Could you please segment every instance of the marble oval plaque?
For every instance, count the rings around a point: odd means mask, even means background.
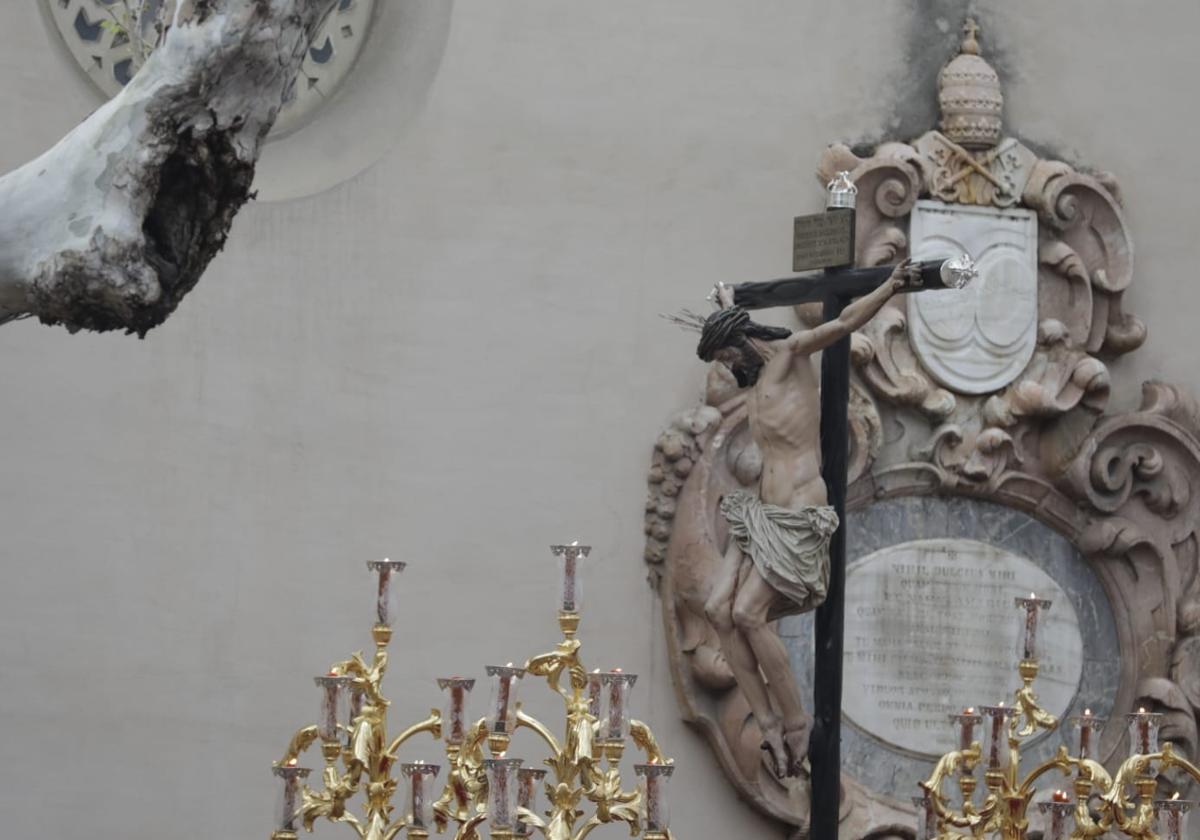
[[[1009,702],[1019,681],[1016,672],[1024,614],[1014,606],[1014,598],[1034,592],[1054,603],[1039,625],[1042,669],[1034,690],[1049,713],[1061,716],[1069,707],[1079,687],[1083,662],[1083,642],[1075,610],[1060,586],[1030,559],[986,543],[963,538],[910,541],[883,548],[858,560],[846,572],[844,711],[849,720],[865,732],[891,745],[930,758],[957,746],[947,715],[969,706]]]

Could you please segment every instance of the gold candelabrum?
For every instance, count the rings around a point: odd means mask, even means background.
[[[445,707],[389,737],[387,719],[389,703],[382,690],[394,620],[399,616],[397,579],[405,563],[386,560],[367,563],[378,576],[377,620],[371,632],[376,651],[370,661],[358,652],[315,679],[321,695],[319,723],[299,729],[272,771],[283,783],[272,840],[295,840],[300,826],[310,831],[320,818],[348,825],[363,840],[391,840],[404,831],[408,840],[420,840],[452,830],[455,840],[479,840],[483,824],[495,840],[531,837],[536,830],[548,840],[583,840],[599,826],[615,822],[626,823],[631,835],[651,840],[671,840],[666,794],[674,763],[663,755],[648,725],[629,717],[629,695],[637,676],[619,671],[586,671],[580,653],[579,571],[591,548],[575,543],[550,547],[560,566],[559,626],[564,638],[553,651],[530,658],[523,667],[487,666],[493,690],[487,715],[471,725],[465,707],[476,680],[454,676],[436,681],[445,694]],[[516,690],[526,676],[542,677],[565,705],[565,725],[561,738],[521,707]],[[432,799],[439,765],[422,761],[400,762],[400,748],[421,734],[443,742],[448,771],[439,798]],[[521,728],[530,730],[547,749],[546,769],[522,767],[522,760],[507,756],[513,734]],[[646,759],[633,767],[639,784],[629,791],[623,786],[619,765],[630,738]],[[312,770],[299,766],[300,755],[318,742],[324,763],[319,790],[304,784]],[[550,808],[538,809],[538,787],[543,786]],[[362,794],[362,815],[351,812],[351,802]],[[403,788],[405,804],[399,811],[392,799]]]
[[[1131,752],[1113,777],[1097,759],[1099,733],[1107,721],[1087,710],[1071,719],[1075,732],[1074,753],[1063,744],[1053,757],[1023,775],[1020,767],[1022,742],[1043,730],[1055,730],[1060,721],[1040,706],[1032,687],[1039,671],[1037,630],[1039,614],[1052,604],[1031,594],[1014,602],[1025,611],[1023,650],[1018,669],[1022,684],[1016,691],[1013,704],[967,708],[949,718],[959,731],[959,748],[943,755],[913,801],[917,808],[917,840],[956,840],[997,836],[1006,840],[1024,839],[1029,828],[1028,811],[1039,791],[1035,785],[1054,770],[1073,780],[1073,793],[1057,790],[1037,806],[1045,818],[1044,840],[1090,840],[1112,832],[1143,840],[1182,840],[1186,835],[1186,816],[1194,803],[1180,798],[1156,799],[1158,773],[1175,767],[1200,782],[1200,769],[1173,751],[1171,743],[1159,744],[1158,733],[1162,715],[1142,708],[1127,716]],[[987,752],[974,737],[975,729],[986,720]],[[977,797],[977,767],[983,763],[984,793]]]

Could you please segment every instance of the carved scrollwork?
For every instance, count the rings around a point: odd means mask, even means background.
[[[848,466],[848,482],[854,482],[860,477],[868,473],[882,445],[882,419],[869,393],[857,381],[852,381],[850,390],[849,421],[849,430],[850,452]]]
[[[955,397],[947,390],[936,385],[917,365],[908,341],[906,316],[903,310],[896,307],[886,307],[860,332],[852,337],[851,360],[865,381],[879,397],[895,404],[914,407],[934,421],[939,421],[949,417],[956,407]]]
[[[1045,418],[1057,417],[1081,405],[1099,413],[1106,406],[1110,391],[1110,378],[1106,367],[1102,362],[1070,346],[1066,326],[1055,319],[1047,319],[1039,324],[1038,349],[1020,379],[1011,385],[1001,394],[987,399],[983,410],[985,422],[992,426],[1012,427],[1024,418],[1036,417]]]
[[[907,249],[908,239],[905,233],[896,225],[889,224],[880,226],[871,232],[866,238],[859,263],[864,266],[878,266],[891,264],[897,262]]]
[[[1196,530],[1200,513],[1194,485],[1200,478],[1200,444],[1192,432],[1161,411],[1144,409],[1131,415],[1106,419],[1088,439],[1066,475],[1070,486],[1097,510],[1106,513],[1122,512],[1126,516],[1145,521],[1152,520],[1171,544],[1179,542]],[[1158,408],[1164,406],[1156,391],[1150,390],[1151,399]]]
[[[1067,283],[1067,293],[1061,296],[1064,300],[1060,321],[1067,326],[1070,344],[1076,347],[1084,348],[1089,346],[1089,339],[1092,331],[1093,299],[1091,278],[1083,261],[1071,246],[1059,239],[1043,237],[1038,254],[1039,265]]]
[[[976,439],[975,446],[967,460],[961,467],[961,474],[969,480],[994,487],[999,485],[1011,467],[1024,464],[1023,458],[1017,450],[1013,437],[1006,431],[996,428],[985,429]]]
[[[1161,453],[1151,444],[1134,443],[1124,446],[1117,445],[1106,447],[1098,452],[1092,461],[1090,478],[1092,485],[1098,492],[1098,497],[1107,509],[1114,510],[1123,505],[1133,493],[1142,495],[1149,510],[1167,517],[1174,517],[1190,499],[1191,491],[1186,477],[1168,467]]]
[[[1076,276],[1085,272],[1095,292],[1087,350],[1115,355],[1129,352],[1144,343],[1146,330],[1140,320],[1122,310],[1122,296],[1132,282],[1133,248],[1115,190],[1115,180],[1108,176],[1104,180],[1079,172],[1065,163],[1054,161],[1038,161],[1034,166],[1024,190],[1023,202],[1038,211],[1040,217],[1074,253],[1078,263],[1070,266]]]

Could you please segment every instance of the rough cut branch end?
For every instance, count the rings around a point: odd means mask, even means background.
[[[314,34],[337,0],[212,0],[198,3],[193,21],[177,25],[125,89],[39,158],[0,178],[0,201],[13,218],[0,224],[0,322],[29,316],[72,330],[125,330],[142,336],[170,315],[223,246],[236,213],[250,197],[257,157]]]

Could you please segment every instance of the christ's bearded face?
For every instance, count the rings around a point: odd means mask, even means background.
[[[744,309],[735,306],[714,312],[705,320],[696,354],[706,362],[716,361],[726,366],[733,374],[739,386],[743,388],[754,385],[766,361],[754,346],[754,339],[770,342],[787,338],[790,334],[790,330],[753,323]]]
[[[744,338],[738,344],[724,347],[718,350],[714,355],[715,360],[725,365],[733,374],[740,388],[752,387],[757,380],[764,363],[762,358]]]

